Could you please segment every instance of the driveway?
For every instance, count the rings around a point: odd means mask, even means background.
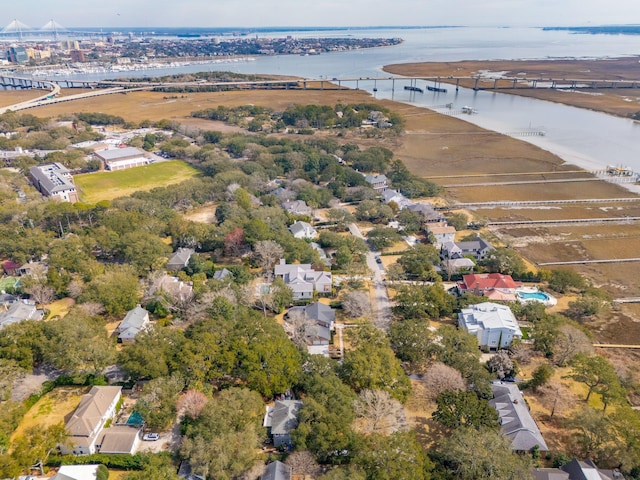
[[[374,289],[375,313],[374,325],[386,332],[389,328],[392,317],[390,303],[383,274],[385,273],[383,265],[376,262],[376,258],[378,258],[379,252],[373,251],[368,243],[370,249],[366,257],[367,265],[372,273],[372,281]],[[354,222],[349,225],[349,230],[352,235],[359,238],[365,239],[358,227]]]
[[[182,437],[180,431],[180,424],[176,422],[170,431],[161,433],[159,439],[155,441],[141,441],[136,452],[144,452],[159,453],[165,451],[177,452],[180,447],[182,441]]]

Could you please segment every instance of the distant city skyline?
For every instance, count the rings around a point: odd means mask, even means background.
[[[323,26],[424,26],[447,25],[482,26],[565,26],[621,24],[640,24],[640,3],[636,0],[615,0],[608,2],[589,0],[423,0],[396,0],[392,2],[377,0],[318,0],[311,2],[300,0],[181,0],[174,2],[163,0],[111,0],[107,2],[94,0],[22,0],[2,10],[5,16],[0,21],[3,28],[15,19],[33,28],[40,28],[51,20],[65,27],[209,27]]]

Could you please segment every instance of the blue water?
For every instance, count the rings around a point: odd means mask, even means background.
[[[547,301],[551,298],[548,295],[542,292],[525,292],[517,291],[517,295],[521,298],[526,300],[528,299],[532,299],[540,301]]]
[[[144,424],[144,421],[142,416],[137,412],[133,412],[129,417],[126,422],[126,424],[133,425],[140,425]]]
[[[158,76],[201,71],[230,71],[241,73],[292,75],[309,78],[337,78],[390,76],[382,71],[382,66],[397,63],[491,59],[601,58],[635,55],[640,55],[640,35],[594,35],[576,34],[566,31],[547,31],[537,28],[464,27],[431,29],[394,29],[390,28],[320,31],[251,32],[262,37],[291,35],[295,37],[349,36],[364,37],[401,37],[406,41],[398,46],[307,56],[260,56],[250,63],[190,65],[183,67],[121,73],[88,74],[71,77],[76,80],[95,80],[127,76],[131,77]],[[547,133],[544,137],[525,137],[521,139],[554,153],[569,163],[588,169],[601,169],[610,164],[621,165],[640,171],[640,124],[630,120],[590,111],[523,97],[464,89],[456,93],[450,88],[447,94],[429,93],[422,95],[404,91],[400,85],[392,92],[390,82],[359,81],[358,88],[374,93],[377,98],[391,99],[427,108],[447,103],[454,103],[454,109],[469,106],[477,110],[479,114],[460,118],[484,128],[504,133],[539,127]],[[636,93],[628,96],[627,101],[640,107],[640,96]],[[625,97],[628,91],[619,93]]]

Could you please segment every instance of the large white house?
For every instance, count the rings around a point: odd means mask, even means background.
[[[471,305],[467,308],[462,309],[458,316],[459,322],[459,326],[477,338],[480,347],[487,347],[491,349],[500,349],[509,347],[513,339],[518,338],[522,338],[522,332],[515,317],[511,311],[507,306],[489,302],[485,302],[479,304]]]
[[[318,233],[314,227],[308,223],[302,221],[298,221],[289,226],[289,230],[295,238],[302,239],[313,239],[317,237]]]
[[[95,453],[99,448],[98,440],[102,438],[101,433],[107,420],[113,417],[116,412],[116,407],[121,397],[121,386],[93,386],[89,392],[83,396],[78,406],[66,424],[66,429],[68,434],[67,441],[60,447],[62,454],[87,455]]]

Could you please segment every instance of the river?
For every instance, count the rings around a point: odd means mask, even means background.
[[[226,64],[189,65],[177,68],[127,72],[129,77],[155,76],[211,70],[229,70],[234,72],[291,75],[310,78],[337,78],[390,76],[381,71],[383,66],[394,63],[491,59],[592,58],[640,55],[640,37],[629,35],[599,35],[575,34],[565,31],[545,31],[535,28],[453,28],[342,30],[325,32],[282,32],[277,36],[319,37],[352,35],[365,37],[402,37],[405,41],[399,46],[308,56],[258,56],[255,61]],[[405,92],[397,81],[395,91],[391,91],[391,82],[376,82],[375,96],[424,107],[453,103],[455,110],[467,105],[476,110],[478,114],[461,116],[464,120],[501,133],[518,132],[531,128],[544,130],[545,135],[521,138],[556,154],[569,163],[588,169],[600,169],[610,164],[623,165],[640,172],[640,124],[609,115],[529,98],[490,92],[448,88],[448,93],[417,93]],[[107,73],[69,77],[78,80],[99,80],[126,74]],[[373,81],[361,81],[358,86],[373,93]],[[640,112],[640,98],[633,96],[628,101],[637,103]]]

